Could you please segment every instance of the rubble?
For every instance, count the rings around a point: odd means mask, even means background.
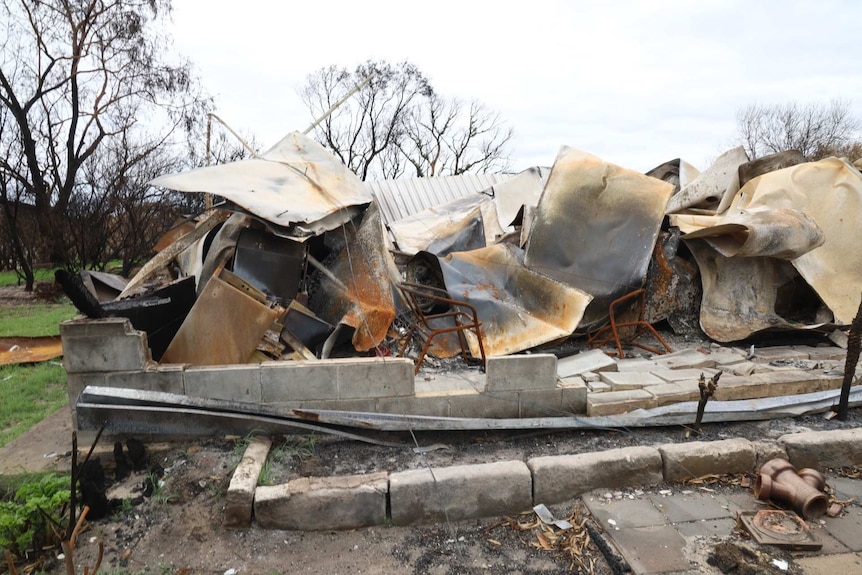
[[[673,351],[652,326],[665,321],[679,334],[704,334],[719,343],[741,342],[774,329],[838,338],[851,321],[862,291],[862,255],[853,242],[862,235],[862,172],[837,157],[807,163],[794,151],[750,162],[741,147],[729,150],[702,172],[678,158],[642,174],[569,147],[562,147],[551,169],[535,167],[518,174],[469,179],[461,189],[455,176],[406,185],[362,182],[332,155],[302,134],[292,133],[257,158],[156,178],[151,185],[221,197],[214,210],[166,237],[158,254],[128,283],[92,274],[84,278],[88,295],[78,308],[90,317],[125,317],[145,335],[151,358],[162,365],[229,366],[274,362],[318,368],[320,362],[345,357],[407,355],[419,373],[425,362],[460,356],[465,367],[499,356],[548,351],[560,356],[613,342],[622,360],[625,346],[637,345],[655,354]],[[302,400],[320,400],[318,416],[339,400],[335,412],[381,412],[381,405],[401,405],[406,417],[420,413],[442,418],[466,408],[423,393],[343,398],[337,395]],[[526,417],[530,402],[544,401],[548,417],[571,416],[572,394],[587,392],[586,379],[559,375],[560,385],[508,389],[495,399],[514,402],[516,410],[493,409],[503,421]],[[634,394],[627,408],[664,409],[697,398],[696,382],[674,378],[656,381],[655,392],[642,385],[605,392]],[[744,366],[740,355],[722,392],[735,401],[763,397],[739,391],[737,380],[765,366]],[[710,401],[704,420],[752,410]],[[617,415],[619,408],[597,399],[594,414]],[[490,398],[489,385],[456,392]],[[832,380],[805,389],[813,394],[834,388]],[[247,400],[255,404],[263,396],[258,388]],[[356,425],[356,420],[334,418],[335,424]],[[836,368],[813,360],[812,369]],[[589,401],[576,401],[589,413]],[[649,336],[661,345],[645,345]],[[662,368],[706,367],[666,365]]]

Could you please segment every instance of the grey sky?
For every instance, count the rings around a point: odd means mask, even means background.
[[[862,117],[862,69],[858,49],[862,2],[822,0],[818,2],[707,0],[528,2],[489,2],[437,0],[427,3],[376,0],[322,2],[174,0],[174,35],[177,49],[195,62],[206,87],[217,99],[217,113],[235,129],[255,135],[265,148],[290,131],[305,129],[312,119],[296,92],[310,72],[333,63],[351,68],[366,59],[411,60],[429,77],[442,95],[479,100],[497,111],[514,129],[512,168],[551,164],[561,144],[576,147],[614,163],[643,171],[678,156],[702,169],[735,139],[735,112],[748,104],[821,101],[837,98],[851,100],[855,115]]]

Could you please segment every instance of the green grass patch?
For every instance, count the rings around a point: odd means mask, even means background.
[[[0,308],[0,337],[22,336],[20,337],[53,336],[59,335],[59,323],[66,320],[76,317],[79,313],[71,302],[55,304],[40,304],[6,307]]]
[[[24,285],[24,280],[20,278],[14,270],[9,270],[7,271],[0,271],[0,287]],[[38,268],[34,270],[34,277],[35,281],[54,281],[54,268]]]
[[[40,364],[0,366],[0,432],[0,447],[5,445],[66,403],[67,399],[66,388],[66,373],[62,366],[54,362],[44,362]]]

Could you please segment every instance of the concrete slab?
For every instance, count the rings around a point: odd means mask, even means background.
[[[791,346],[775,346],[773,347],[755,347],[754,358],[757,360],[766,362],[783,359],[808,359],[809,355],[807,351],[801,351]]]
[[[683,537],[727,537],[732,535],[736,527],[736,520],[728,518],[715,518],[711,519],[704,519],[679,523],[673,525]]]
[[[587,413],[589,416],[610,415],[614,415],[623,413],[640,408],[647,408],[654,407],[656,403],[655,397],[647,391],[642,389],[634,389],[636,390],[616,391],[589,394],[587,400]]]
[[[607,392],[611,391],[611,386],[603,382],[599,381],[591,381],[587,383],[590,392],[597,393]]]
[[[629,564],[634,574],[639,575],[686,571],[691,569],[692,565],[684,553],[685,541],[678,531],[670,526],[662,525],[656,526],[623,529],[607,532],[617,545],[620,552]]]
[[[707,380],[720,370],[709,368],[691,369],[693,368],[675,369],[662,367],[651,370],[651,374],[669,383],[674,383],[682,381],[691,380],[697,381],[702,373]]]
[[[485,392],[486,387],[485,374],[479,371],[469,370],[464,370],[442,373],[432,373],[421,370],[415,377],[414,386],[415,394],[441,393],[455,391]]]
[[[828,517],[824,518],[825,524],[824,529],[842,544],[852,551],[857,552],[862,551],[862,510],[858,507],[851,507],[846,509],[846,513],[840,517],[832,518]]]
[[[836,499],[843,500],[855,499],[853,505],[858,506],[862,506],[862,480],[843,477],[831,477],[827,479],[827,484],[834,490]]]
[[[592,515],[608,533],[628,528],[666,525],[666,518],[653,504],[649,499],[623,499],[619,500],[613,499],[609,500],[603,497],[604,490],[595,490],[582,499]]]
[[[727,501],[711,495],[697,493],[687,494],[677,494],[672,497],[664,497],[659,494],[651,494],[648,498],[667,518],[672,523],[678,523],[723,518],[732,518],[735,514],[728,509]]]
[[[600,373],[600,379],[611,386],[613,391],[619,391],[636,389],[640,389],[651,386],[663,384],[667,382],[648,372],[638,372],[632,371],[630,372],[606,372]]]
[[[653,359],[659,366],[666,367],[673,369],[696,368],[714,368],[717,360],[717,356],[710,353],[705,353],[696,349],[685,349],[673,353],[655,357]]]
[[[582,374],[586,372],[615,371],[617,362],[612,358],[599,349],[584,351],[574,355],[558,359],[557,364],[557,376],[561,378]]]
[[[804,575],[834,575],[838,573],[842,573],[849,574],[862,572],[862,555],[852,553],[845,554],[798,558],[794,561],[801,570]]]

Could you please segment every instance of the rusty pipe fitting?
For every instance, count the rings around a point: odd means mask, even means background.
[[[796,511],[807,519],[820,517],[826,512],[828,505],[828,500],[823,490],[825,486],[825,479],[821,473],[813,469],[807,468],[797,471],[795,467],[786,460],[781,458],[777,458],[769,461],[762,466],[754,484],[754,494],[757,499],[779,501],[789,504]]]

